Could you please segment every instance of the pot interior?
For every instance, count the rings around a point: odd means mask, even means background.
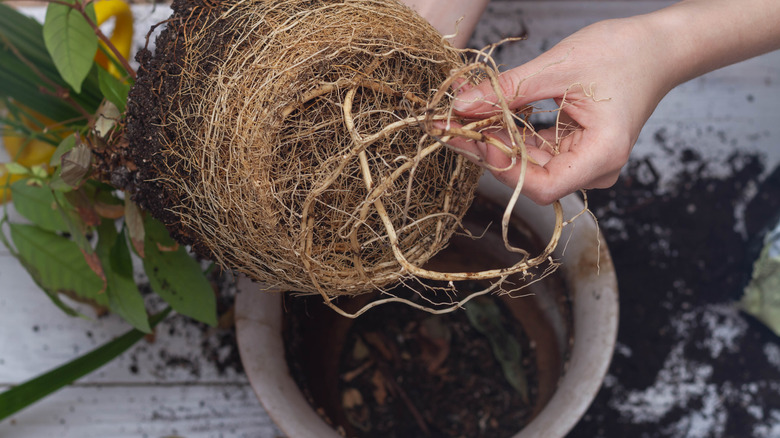
[[[344,362],[354,347],[352,333],[364,321],[378,327],[384,324],[381,318],[392,318],[401,311],[410,312],[399,308],[399,312],[372,310],[361,316],[359,321],[342,317],[323,305],[320,297],[287,297],[284,302],[284,342],[290,373],[314,409],[337,430],[341,430],[348,436],[377,436],[369,433],[361,435],[349,413],[344,410]],[[530,397],[527,415],[523,416],[523,423],[531,421],[551,399],[565,370],[572,346],[573,332],[571,300],[564,277],[556,272],[544,277],[539,269],[530,278],[510,277],[503,288],[509,290],[530,282],[527,287],[498,295],[496,299],[505,317],[512,322],[515,338],[520,339],[528,361]],[[477,238],[459,235],[452,239],[449,246],[425,267],[442,272],[476,271],[511,266],[522,256],[505,250],[500,226],[503,207],[479,195],[464,221],[464,228]],[[512,244],[527,249],[533,258],[546,244],[546,239],[537,235],[518,217],[511,221],[509,237]],[[339,299],[338,305],[348,311],[355,311],[380,294],[370,294],[348,299]],[[465,285],[465,289],[482,290],[490,284],[483,281]],[[414,291],[400,286],[392,291],[403,296],[415,297]],[[513,424],[514,429],[510,436],[521,429],[523,424]],[[507,392],[516,391],[507,382]],[[400,303],[383,306],[405,306]],[[441,294],[441,299],[448,299],[447,294]],[[466,312],[460,308],[454,312]]]

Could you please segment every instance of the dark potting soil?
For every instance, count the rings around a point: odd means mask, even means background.
[[[402,304],[389,304],[372,311],[370,317],[359,317],[350,329],[340,355],[338,399],[335,406],[320,406],[307,389],[308,383],[302,373],[296,371],[295,338],[288,337],[286,343],[291,353],[291,371],[311,403],[323,417],[345,436],[373,438],[430,437],[447,438],[464,437],[507,438],[515,434],[530,418],[537,389],[535,385],[535,352],[522,330],[515,330],[506,309],[502,309],[501,324],[514,335],[521,345],[523,376],[531,384],[525,395],[511,387],[486,337],[476,330],[463,311],[440,315],[431,315]],[[293,321],[300,313],[300,298],[288,301]],[[498,299],[487,299],[498,305]]]
[[[135,58],[140,64],[137,79],[128,96],[126,124],[126,142],[109,151],[111,156],[100,156],[98,167],[112,185],[128,192],[137,204],[164,224],[178,242],[191,246],[194,252],[208,259],[213,259],[207,245],[201,242],[191,230],[183,226],[179,217],[172,209],[179,208],[189,212],[188,202],[193,202],[170,192],[159,175],[166,175],[171,178],[200,179],[197,167],[188,165],[171,153],[160,153],[170,144],[179,144],[189,140],[179,137],[166,119],[176,107],[189,105],[192,100],[201,97],[182,90],[181,80],[183,71],[207,74],[215,67],[211,62],[192,63],[187,55],[189,34],[195,29],[207,27],[214,29],[198,49],[219,60],[227,50],[236,49],[233,41],[237,32],[231,25],[229,18],[221,18],[221,7],[199,0],[174,0],[171,5],[173,13],[156,40],[154,53],[146,49],[139,50]],[[188,120],[188,125],[195,131],[203,120]]]

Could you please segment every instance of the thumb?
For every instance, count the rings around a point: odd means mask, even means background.
[[[562,72],[556,68],[558,63],[552,63],[548,61],[549,56],[543,55],[525,64],[502,73],[497,78],[497,84],[493,84],[489,78],[485,78],[478,85],[470,87],[466,86],[456,87],[455,91],[456,95],[453,104],[453,108],[456,113],[471,118],[481,118],[499,111],[499,99],[496,93],[496,88],[501,92],[510,109],[516,109],[534,101],[557,97],[562,92],[558,84],[561,79]]]

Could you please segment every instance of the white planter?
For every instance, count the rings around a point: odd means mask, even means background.
[[[533,420],[512,438],[563,438],[582,416],[599,390],[611,359],[617,333],[618,315],[618,294],[616,277],[611,259],[595,222],[590,215],[585,214],[564,229],[564,235],[554,257],[561,261],[560,273],[564,276],[572,300],[573,340],[567,369],[550,400]],[[258,292],[251,281],[242,278],[239,285],[240,291],[236,303],[236,321],[238,342],[243,363],[251,385],[270,416],[289,438],[340,438],[338,434],[314,412],[289,374],[282,337],[282,297],[278,293]],[[554,214],[551,207],[540,207],[522,197],[515,210],[542,239],[551,234]],[[480,188],[482,195],[502,205],[506,204],[511,191],[488,176],[481,181]],[[572,195],[562,200],[566,217],[571,217],[582,209],[583,204],[578,197]]]

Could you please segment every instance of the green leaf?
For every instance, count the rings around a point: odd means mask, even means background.
[[[57,208],[67,227],[67,231],[70,233],[71,237],[85,255],[90,255],[94,253],[94,250],[88,239],[87,234],[89,229],[86,223],[82,220],[72,204],[67,199],[69,192],[55,191],[54,195],[57,202]]]
[[[0,394],[0,422],[5,419],[82,377],[87,375],[113,360],[129,349],[145,336],[144,332],[134,329],[100,347],[57,368],[12,388]],[[153,328],[170,313],[170,307],[151,317],[150,323]]]
[[[115,77],[104,69],[98,67],[99,88],[104,97],[118,108],[120,112],[124,113],[129,92],[131,87]]]
[[[106,292],[110,309],[118,314],[135,328],[147,333],[151,332],[144,301],[133,278],[133,269],[131,255],[123,235],[118,234],[113,221],[104,220],[98,228],[99,239],[96,251],[103,267],[107,282]]]
[[[62,77],[77,93],[81,93],[82,84],[92,68],[95,54],[98,48],[98,39],[88,22],[75,8],[59,3],[49,3],[43,27],[43,34],[46,47],[58,71]],[[92,10],[92,18],[94,23],[94,10],[91,4],[87,8]],[[75,4],[72,0],[70,3]]]
[[[494,298],[486,297],[477,297],[471,301],[465,309],[468,318],[472,326],[481,333],[486,336],[490,343],[495,358],[500,364],[505,377],[510,384],[521,396],[526,403],[530,403],[527,379],[523,366],[522,347],[513,334],[507,330],[501,322],[501,312],[497,302]]]
[[[107,304],[105,296],[99,293],[103,286],[103,282],[88,265],[78,245],[68,239],[34,225],[30,225],[10,223],[9,227],[11,236],[18,253],[18,257],[33,275],[37,283],[48,292],[55,293],[59,291],[70,291],[82,298],[95,301],[102,306]]]
[[[19,213],[26,218],[43,229],[48,231],[57,232],[69,231],[68,225],[60,212],[58,212],[57,203],[51,189],[43,186],[28,185],[26,180],[20,180],[11,185],[11,189],[14,206]]]
[[[745,289],[744,295],[740,303],[742,310],[755,317],[780,336],[780,257],[771,257],[769,253],[772,242],[766,244],[754,265],[751,281]]]
[[[144,247],[145,256],[143,262],[145,271],[149,279],[152,289],[178,312],[197,320],[215,326],[217,321],[215,294],[199,265],[187,252],[184,247],[173,245],[166,229],[160,222],[148,217],[145,223],[146,234]]]
[[[13,175],[27,175],[31,173],[28,168],[18,163],[14,162],[9,162],[4,164],[5,169],[6,173]]]
[[[57,167],[48,184],[51,189],[58,192],[62,193],[71,191],[74,189],[64,181],[61,176],[61,167]]]
[[[71,102],[66,102],[56,94],[60,91],[67,90],[68,87],[58,72],[46,48],[41,23],[20,13],[13,8],[0,3],[0,76],[0,97],[8,97],[30,109],[58,122],[63,122],[62,127],[84,126],[83,115]],[[95,112],[102,99],[98,84],[97,72],[93,69],[82,86],[83,90],[82,94],[70,93],[71,99],[89,113]]]
[[[31,277],[37,286],[41,288],[54,304],[67,315],[73,317],[80,316],[79,312],[72,308],[61,300],[59,296],[59,291],[51,290],[44,286],[40,278],[41,276],[36,266],[31,265],[17,254],[14,254]]]
[[[45,169],[43,165],[35,165],[31,167],[32,178],[33,178],[37,181],[42,181],[48,177],[48,172],[46,168]]]
[[[77,134],[72,134],[63,139],[59,144],[51,158],[50,162],[50,166],[61,166],[61,160],[63,155],[68,152],[75,147],[77,138]]]

